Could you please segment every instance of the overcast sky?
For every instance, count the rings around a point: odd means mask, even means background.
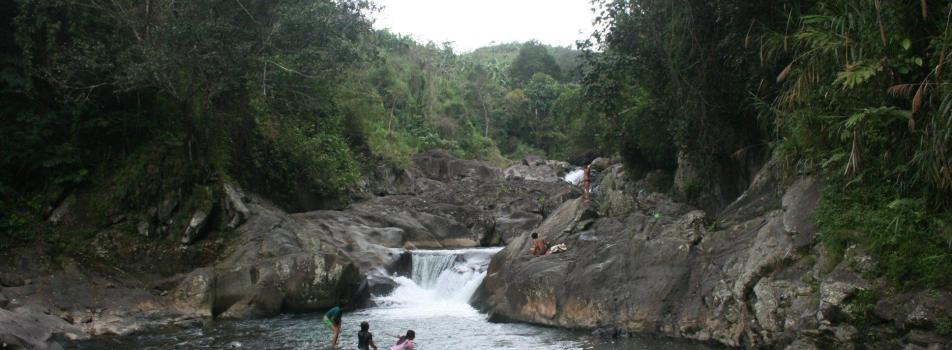
[[[592,31],[592,15],[590,0],[376,0],[384,9],[374,15],[376,29],[388,28],[393,32],[409,35],[421,42],[433,41],[437,43],[452,41],[456,52],[465,52],[494,43],[519,42],[535,39],[547,44],[559,46],[573,46],[576,40],[588,38]]]

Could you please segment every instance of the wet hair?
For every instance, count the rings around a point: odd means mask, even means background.
[[[397,343],[397,345],[403,344],[406,341],[415,339],[415,332],[412,330],[408,330],[406,334],[406,335],[400,337]]]
[[[366,321],[364,321],[360,323],[360,327],[361,331],[368,331],[369,329],[369,323]]]
[[[533,239],[537,239],[538,238],[538,234],[534,232],[531,234],[531,238]]]

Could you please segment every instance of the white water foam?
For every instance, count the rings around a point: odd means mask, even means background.
[[[568,173],[564,176],[563,180],[577,186],[581,182],[584,175],[584,170],[580,168],[573,170]]]
[[[373,297],[373,301],[381,308],[380,312],[397,316],[416,318],[441,317],[449,316],[476,319],[485,317],[467,303],[485,277],[491,257],[502,248],[483,249],[411,251],[412,272],[410,277],[393,277],[398,286],[392,293],[386,296]]]

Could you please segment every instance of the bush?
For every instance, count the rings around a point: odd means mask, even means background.
[[[891,186],[885,184],[856,182],[848,184],[841,180],[826,186],[818,213],[819,238],[836,254],[842,254],[849,245],[858,244],[870,253],[877,261],[874,277],[885,277],[906,288],[947,286],[952,280],[952,276],[948,272],[952,267],[952,253],[949,249],[952,237],[949,224],[951,220],[949,213],[927,205],[926,200],[920,197],[901,197],[895,193]]]

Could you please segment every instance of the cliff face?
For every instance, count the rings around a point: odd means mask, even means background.
[[[802,348],[851,347],[898,348],[905,346],[952,345],[932,331],[952,309],[952,298],[945,292],[923,293],[904,296],[903,308],[922,310],[918,322],[909,323],[911,315],[888,310],[896,296],[871,304],[862,295],[878,285],[861,277],[863,267],[870,259],[854,248],[844,257],[829,256],[817,242],[815,216],[821,183],[809,177],[783,184],[774,165],[768,163],[755,179],[749,189],[717,217],[708,217],[704,212],[672,201],[662,194],[630,190],[646,184],[624,184],[621,166],[614,166],[599,179],[591,204],[578,199],[567,201],[534,231],[552,244],[565,243],[569,251],[535,258],[527,252],[531,240],[526,235],[510,242],[493,260],[488,274],[473,301],[497,320],[514,320],[568,328],[595,329],[598,334],[617,336],[630,332],[647,332],[745,347]]]

